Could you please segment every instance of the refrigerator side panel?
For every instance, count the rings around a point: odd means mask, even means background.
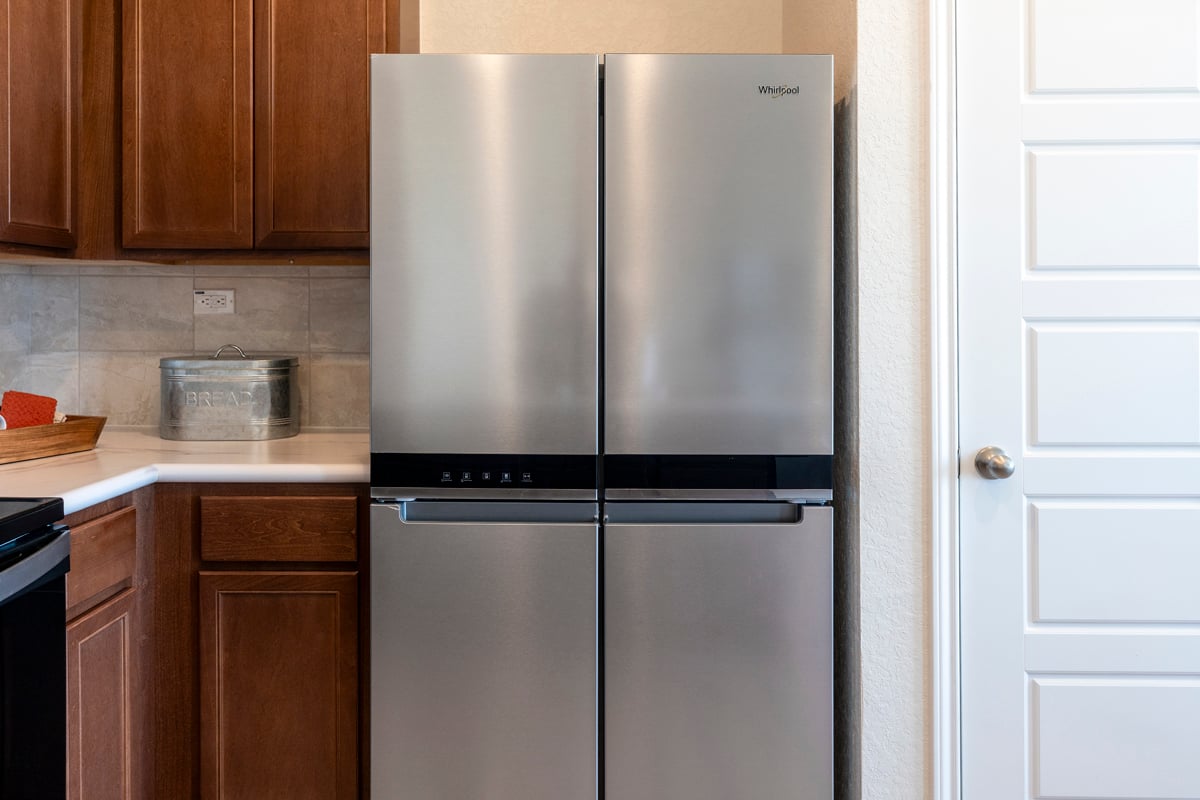
[[[596,798],[597,788],[597,524],[452,521],[444,512],[445,504],[437,504],[429,522],[402,522],[396,507],[374,505],[371,520],[371,796],[377,798],[490,798],[494,800],[528,800],[532,798]]]
[[[388,55],[372,57],[371,304],[371,435],[373,452],[449,453],[595,454],[597,445],[598,59],[592,56],[485,55]]]
[[[620,454],[832,454],[832,123],[832,58],[828,56],[610,55],[605,65],[605,452]]]
[[[610,800],[727,800],[731,798],[832,798],[832,508],[806,508],[801,524],[637,523],[606,525],[604,534],[605,796]]]

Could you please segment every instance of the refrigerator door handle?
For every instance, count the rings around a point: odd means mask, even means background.
[[[460,502],[399,499],[391,502],[375,502],[376,507],[394,509],[401,524],[418,524],[435,523],[485,525],[538,524],[575,524],[593,526],[599,523],[599,511],[597,502]]]
[[[609,503],[604,505],[604,524],[609,525],[722,525],[802,525],[805,519],[805,506],[789,502],[659,502]]]
[[[831,489],[652,489],[610,488],[605,490],[605,499],[611,501],[709,501],[732,502],[738,501],[767,502],[785,502],[798,504],[821,505],[831,503],[833,498]]]

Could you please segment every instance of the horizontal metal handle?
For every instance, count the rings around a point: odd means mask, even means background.
[[[785,525],[803,523],[804,506],[788,502],[734,503],[724,502],[667,502],[613,503],[604,504],[604,524],[621,525],[690,524],[695,525]]]
[[[791,503],[822,504],[831,502],[833,498],[832,490],[825,489],[624,489],[605,489],[605,499],[615,501],[635,500],[700,501],[735,501],[766,502],[779,501]]]
[[[417,500],[375,505],[379,507],[394,509],[401,524],[437,523],[442,524],[508,524],[597,525],[599,518],[599,505],[594,502],[454,502]]]
[[[64,527],[59,527],[60,533],[43,547],[4,570],[0,574],[0,605],[45,581],[66,573],[69,564],[70,542],[69,531]]]

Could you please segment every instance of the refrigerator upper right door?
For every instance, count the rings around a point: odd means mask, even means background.
[[[832,454],[832,375],[833,81],[831,56],[767,55],[607,55],[605,63],[605,451],[611,454],[770,454],[823,455]]]

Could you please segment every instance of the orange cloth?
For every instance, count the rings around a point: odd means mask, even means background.
[[[8,429],[53,423],[57,402],[55,398],[15,391],[5,391],[0,401],[0,413],[4,416]]]

